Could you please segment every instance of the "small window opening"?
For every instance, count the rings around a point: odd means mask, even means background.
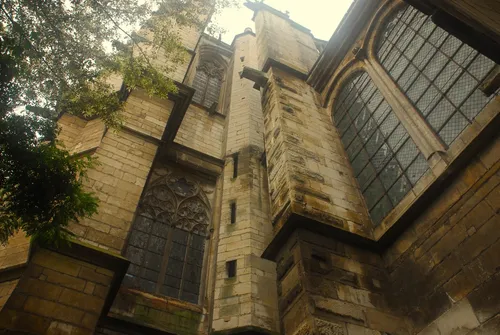
[[[227,278],[235,278],[236,276],[236,269],[237,261],[235,260],[230,261],[226,262],[226,264]]]
[[[233,178],[236,178],[238,175],[238,165],[239,161],[238,157],[238,153],[234,153],[236,154],[233,154]]]
[[[235,224],[236,222],[236,202],[232,202],[230,205],[230,208],[231,224]]]

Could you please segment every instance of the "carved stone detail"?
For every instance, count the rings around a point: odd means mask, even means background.
[[[203,72],[209,77],[213,78],[217,78],[222,81],[224,73],[224,68],[212,61],[206,61],[197,66],[196,70],[199,71]]]
[[[344,335],[345,333],[345,329],[343,325],[337,324],[317,319],[315,320],[316,328],[316,334],[319,335]]]
[[[199,184],[185,176],[180,176],[168,171],[162,170],[154,176],[153,182],[148,185],[140,205],[140,209],[138,214],[174,227],[191,232],[203,235],[207,234],[210,221],[210,207],[208,199]]]

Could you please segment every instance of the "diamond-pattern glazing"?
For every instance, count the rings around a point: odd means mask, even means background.
[[[359,185],[362,191],[372,219],[375,224],[379,224],[383,219],[404,197],[411,190],[412,184],[407,180],[418,180],[416,172],[412,172],[412,177],[408,174],[410,169],[418,159],[419,152],[416,146],[386,101],[365,72],[359,72],[346,81],[337,97],[333,112],[333,116]],[[424,172],[429,168],[424,158],[425,168],[420,167],[417,172]]]
[[[446,145],[450,145],[473,120],[493,97],[486,97],[479,89],[481,83],[496,64],[492,61],[469,46],[435,25],[429,17],[410,6],[406,6],[396,12],[388,19],[378,44],[378,58],[381,64],[398,84],[418,110]]]

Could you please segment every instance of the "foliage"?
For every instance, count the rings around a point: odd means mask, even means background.
[[[177,66],[186,60],[186,52],[181,43],[180,32],[186,29],[204,29],[210,16],[229,4],[231,0],[10,0],[0,0],[0,243],[5,241],[19,228],[43,242],[54,243],[65,239],[69,233],[66,228],[69,222],[94,214],[97,209],[97,199],[83,189],[82,181],[86,170],[92,162],[88,159],[72,157],[68,152],[56,145],[57,126],[54,119],[63,112],[87,118],[98,117],[109,127],[119,127],[123,104],[116,89],[105,80],[114,75],[120,76],[126,88],[140,87],[152,95],[164,98],[176,91],[176,85],[169,77]],[[27,106],[24,113],[12,112],[21,106]],[[135,35],[129,31],[139,31]]]
[[[186,51],[182,45],[179,32],[188,29],[204,29],[211,14],[230,4],[231,0],[72,0],[65,1],[53,0],[12,0],[1,2],[0,23],[1,39],[7,38],[10,42],[4,45],[4,51],[10,53],[12,62],[18,67],[15,80],[20,90],[11,105],[31,105],[52,110],[54,117],[61,112],[70,112],[78,115],[103,117],[112,126],[117,126],[116,117],[122,108],[118,95],[113,95],[111,86],[103,83],[112,74],[120,74],[128,88],[141,87],[151,95],[165,97],[177,89],[169,77],[176,66],[185,61]],[[59,104],[67,98],[71,101],[70,106]],[[126,32],[129,30],[138,30],[137,34]],[[104,100],[104,92],[110,96]]]
[[[68,152],[55,146],[56,127],[54,122],[49,120],[38,117],[31,113],[23,115],[8,112],[0,121],[0,242],[5,243],[14,232],[21,229],[42,243],[57,243],[67,237],[68,233],[66,227],[70,221],[94,214],[97,209],[97,201],[91,194],[84,191],[82,181],[85,171],[91,164],[90,159],[72,159]]]

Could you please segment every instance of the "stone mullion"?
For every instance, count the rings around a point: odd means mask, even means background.
[[[155,292],[156,294],[160,294],[160,289],[163,284],[164,284],[165,280],[166,269],[167,269],[169,257],[169,251],[171,250],[173,241],[173,234],[174,228],[173,226],[169,226],[169,231],[167,241],[164,248],[162,264],[159,274],[159,277],[156,286]],[[148,242],[149,244],[149,239]]]
[[[432,155],[437,152],[446,153],[446,148],[436,134],[422,117],[399,87],[377,61],[370,58],[364,60],[365,67],[367,72],[396,115],[423,155],[429,160]]]
[[[184,286],[185,276],[186,269],[187,259],[190,249],[190,245],[193,237],[193,233],[191,231],[188,236],[187,242],[186,249],[184,256],[183,268],[181,278],[181,283],[180,285],[178,298],[181,299],[182,294]]]

